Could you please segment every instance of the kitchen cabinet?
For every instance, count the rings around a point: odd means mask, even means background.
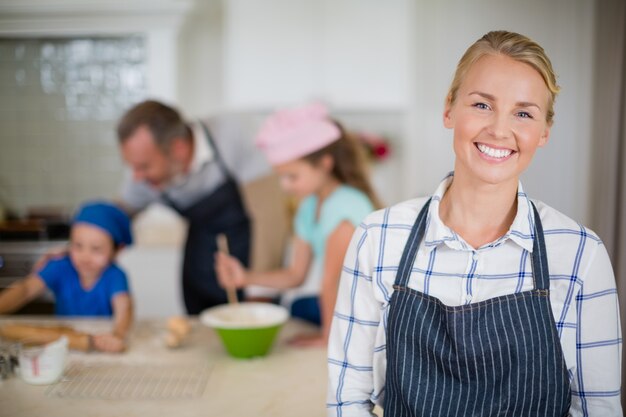
[[[375,108],[396,109],[404,107],[408,101],[408,64],[410,5],[408,0],[377,1],[370,0],[269,0],[261,2],[250,0],[232,0],[224,3],[225,11],[225,101],[229,108],[275,107],[314,99],[318,99],[341,108]]]

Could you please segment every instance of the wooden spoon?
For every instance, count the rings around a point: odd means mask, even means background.
[[[229,255],[228,241],[226,235],[222,233],[217,235],[217,242],[218,250],[223,253]],[[231,304],[238,304],[237,294],[236,293],[236,289],[231,287],[226,289],[228,301]]]

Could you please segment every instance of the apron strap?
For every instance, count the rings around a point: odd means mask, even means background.
[[[224,175],[228,181],[234,181],[234,177],[231,173],[222,157],[220,152],[217,147],[208,127],[202,122],[199,122],[202,128],[205,133],[207,140],[210,146],[214,153],[215,159],[222,171]]]
[[[431,198],[428,200],[421,210],[412,228],[401,258],[394,285],[397,286],[407,287],[413,265],[414,265],[419,246],[424,234],[426,225],[426,221],[431,200]]]
[[[415,262],[418,250],[426,228],[426,222],[431,199],[429,199],[421,210],[413,226],[403,252],[398,269],[394,285],[396,286],[407,287],[412,268]],[[532,258],[533,268],[533,276],[535,289],[545,290],[549,290],[550,282],[545,243],[542,225],[538,212],[533,202],[531,202],[534,214],[534,233]]]
[[[543,229],[539,214],[534,203],[531,202],[534,215],[534,233],[532,258],[533,266],[533,275],[536,289],[545,290],[549,290],[550,284],[550,280],[547,257]]]

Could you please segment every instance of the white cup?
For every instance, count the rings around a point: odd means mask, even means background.
[[[68,351],[68,340],[66,336],[62,336],[55,341],[45,345],[35,346],[22,346],[19,353],[19,372],[21,377],[25,382],[38,385],[49,384],[56,382],[62,375],[65,367]]]

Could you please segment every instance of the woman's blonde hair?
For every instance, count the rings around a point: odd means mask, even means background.
[[[383,207],[379,199],[370,183],[366,156],[363,148],[352,135],[349,134],[338,122],[333,120],[341,132],[341,137],[327,146],[302,158],[312,164],[317,164],[323,156],[330,155],[333,159],[333,167],[330,174],[340,182],[353,187],[361,191],[367,195],[373,206],[377,209]]]
[[[450,104],[454,103],[457,97],[458,90],[467,73],[473,64],[486,55],[503,55],[531,66],[541,75],[550,93],[546,117],[547,124],[552,124],[554,114],[553,105],[560,88],[557,84],[555,74],[551,62],[542,47],[527,37],[514,32],[502,31],[490,31],[468,48],[458,63],[456,71],[448,93],[447,99]]]

